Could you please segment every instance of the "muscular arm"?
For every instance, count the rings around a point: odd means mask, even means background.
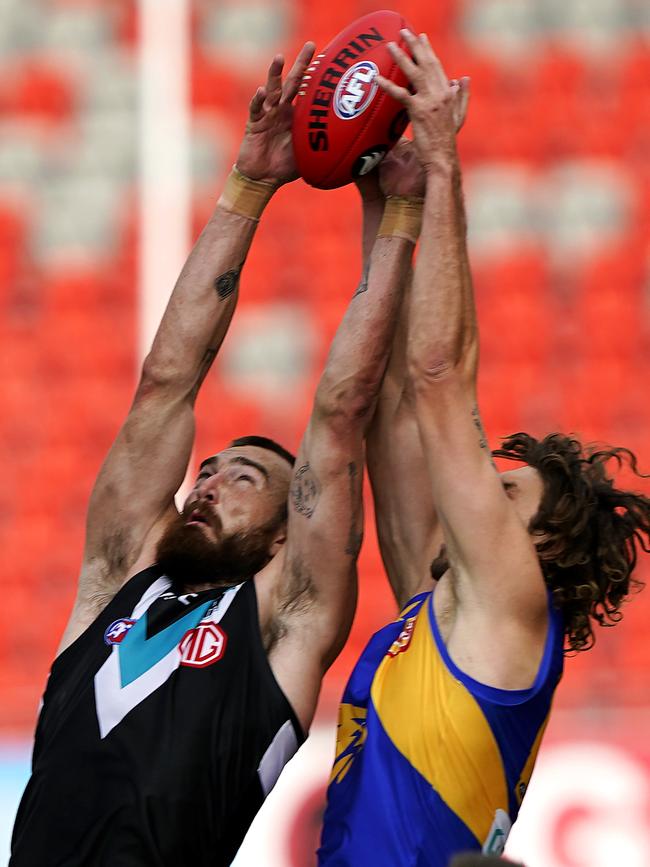
[[[266,87],[259,88],[251,103],[248,126],[238,157],[238,166],[257,181],[244,185],[249,204],[237,202],[237,181],[230,180],[225,193],[194,247],[178,279],[144,365],[132,407],[100,471],[91,496],[87,519],[85,547],[76,602],[60,650],[69,645],[99,613],[130,575],[152,562],[158,537],[175,510],[173,498],[184,477],[194,438],[194,401],[227,331],[237,302],[239,276],[255,232],[258,216],[275,187],[295,177],[291,163],[287,162],[287,136],[290,125],[290,105],[314,48],[308,43],[298,57],[284,85],[281,78],[283,59],[277,55],[270,67]],[[250,207],[250,195],[259,201],[259,207]]]
[[[377,406],[367,436],[367,462],[373,494],[377,532],[382,558],[391,587],[400,607],[424,584],[430,580],[430,564],[439,547],[438,523],[427,477],[425,460],[420,441],[412,392],[406,372],[406,335],[412,268],[405,272],[397,324]],[[382,185],[389,195],[424,196],[424,177],[415,157],[412,143],[403,140],[381,167],[381,187],[377,178],[373,187],[370,175],[362,186],[358,181],[363,203],[363,249],[368,249],[370,231],[377,231],[377,198]]]
[[[513,623],[536,630],[546,609],[544,585],[532,542],[526,529],[509,500],[493,466],[480,421],[476,399],[476,378],[478,358],[478,335],[465,237],[465,225],[452,108],[457,88],[450,86],[425,37],[410,40],[417,66],[402,56],[399,61],[414,85],[413,97],[404,90],[399,95],[409,107],[419,151],[427,170],[427,188],[420,255],[415,270],[409,317],[407,364],[414,392],[418,426],[426,458],[432,495],[440,517],[455,577],[459,610],[472,617],[476,611],[499,617],[500,624]]]
[[[373,494],[377,532],[382,558],[392,591],[400,608],[424,585],[430,582],[430,564],[440,548],[441,535],[428,477],[415,411],[415,403],[411,384],[406,372],[406,342],[412,275],[411,269],[405,278],[406,285],[400,307],[397,329],[376,410],[367,436],[367,463]]]
[[[173,498],[184,477],[194,440],[194,405],[198,390],[214,359],[231,320],[237,300],[239,275],[254,234],[256,222],[230,213],[218,206],[194,247],[177,282],[144,365],[131,409],[100,471],[91,496],[86,525],[86,540],[75,608],[61,647],[67,646],[90,623],[137,567],[151,564],[159,531],[175,509]]]
[[[373,411],[385,367],[400,296],[400,286],[409,262],[413,244],[406,240],[392,237],[377,239],[370,260],[367,289],[354,295],[335,337],[316,394],[312,414],[299,451],[290,493],[288,535],[283,578],[278,587],[276,607],[277,629],[281,637],[269,654],[275,675],[307,728],[315,707],[321,677],[341,649],[351,626],[356,600],[356,562],[363,534],[362,498],[363,438]]]

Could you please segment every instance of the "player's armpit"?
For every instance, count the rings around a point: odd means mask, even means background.
[[[330,657],[329,645],[338,644],[336,633],[346,630],[340,626],[343,611],[348,607],[355,566],[363,538],[363,508],[362,499],[363,465],[362,431],[358,421],[341,419],[318,419],[317,414],[311,421],[298,455],[289,495],[289,510],[285,573],[278,587],[277,606],[280,616],[286,619],[300,619],[307,617],[323,645],[323,659]]]
[[[173,497],[182,482],[190,455],[194,434],[194,418],[191,397],[179,398],[162,388],[144,389],[140,388],[130,412],[113,445],[100,471],[92,493],[88,511],[83,569],[80,578],[80,588],[87,584],[90,592],[116,592],[128,576],[139,557],[150,533],[173,506]]]
[[[537,509],[542,492],[542,482],[530,468],[519,469],[504,481],[494,465],[480,419],[473,388],[463,376],[452,374],[438,381],[423,379],[414,383],[419,431],[427,462],[432,495],[437,507],[450,559],[458,584],[458,592],[487,610],[492,610],[502,618],[511,613],[516,619],[537,622],[547,606],[546,589],[532,539],[528,532],[528,523]]]

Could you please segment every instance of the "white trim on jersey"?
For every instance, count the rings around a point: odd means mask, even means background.
[[[180,640],[169,652],[133,681],[123,686],[120,667],[120,645],[113,645],[111,653],[97,672],[94,679],[96,709],[100,733],[102,739],[134,708],[161,686],[179,666],[181,658],[179,647]],[[161,576],[145,592],[129,617],[136,620],[143,616],[154,601],[166,591],[171,583],[168,578]],[[218,604],[202,622],[218,623],[222,619],[239,590],[244,585],[240,584],[227,590],[221,598]]]
[[[297,750],[298,744],[294,727],[291,721],[287,720],[281,727],[276,734],[261,760],[258,770],[259,777],[265,797],[271,791],[278,779],[283,768]]]

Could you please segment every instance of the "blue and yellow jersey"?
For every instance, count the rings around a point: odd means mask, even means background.
[[[523,690],[503,690],[484,685],[461,672],[449,656],[437,626],[431,591],[412,598],[398,618],[373,636],[356,665],[343,696],[339,718],[336,756],[330,780],[319,858],[319,867],[446,867],[452,854],[468,849],[500,854],[528,784],[563,666],[563,624],[561,615],[549,604],[549,628],[543,658],[533,687]]]

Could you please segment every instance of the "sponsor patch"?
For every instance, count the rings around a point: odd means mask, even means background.
[[[227,642],[227,635],[217,624],[209,622],[202,622],[197,626],[187,631],[179,645],[180,657],[180,664],[187,667],[202,668],[217,662],[224,654]]]

